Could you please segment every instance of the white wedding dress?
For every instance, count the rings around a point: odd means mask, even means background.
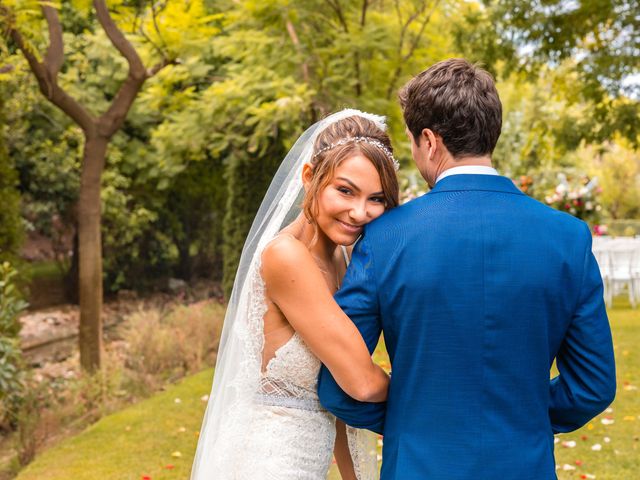
[[[273,358],[269,360],[261,376],[259,390],[256,394],[250,417],[251,429],[244,436],[242,444],[253,453],[253,458],[238,467],[238,479],[280,479],[325,480],[331,463],[335,436],[335,417],[321,407],[316,390],[321,363],[307,347],[299,335],[295,332],[292,337],[277,350]],[[258,273],[254,281],[255,309],[249,314],[263,317],[267,310],[262,279]]]
[[[301,174],[304,163],[310,160],[316,135],[331,122],[354,115],[366,117],[384,127],[384,118],[353,110],[344,110],[316,123],[300,137],[279,168],[258,212],[245,243],[225,318],[212,389],[199,439],[190,480],[325,480],[331,463],[335,438],[335,417],[321,407],[316,390],[320,362],[296,333],[277,349],[273,357],[263,366],[264,334],[264,316],[268,309],[264,283],[260,274],[261,254],[265,247],[298,211],[302,193]],[[374,480],[378,478],[376,436],[370,432],[347,427],[347,437],[356,475],[359,480]]]

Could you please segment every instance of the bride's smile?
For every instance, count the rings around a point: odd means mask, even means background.
[[[338,245],[352,245],[361,233],[363,226],[384,213],[385,209],[385,200],[380,178],[375,167],[369,159],[360,154],[356,154],[341,162],[335,169],[332,179],[318,196],[317,203],[318,212],[315,218],[321,235],[331,242]]]

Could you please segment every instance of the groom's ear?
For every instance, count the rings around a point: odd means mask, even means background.
[[[424,142],[427,148],[428,152],[428,157],[431,159],[436,152],[438,144],[437,139],[437,134],[430,129],[426,128],[421,131],[421,142]]]
[[[306,163],[303,165],[302,174],[302,182],[306,192],[312,180],[313,176],[313,172],[314,166],[310,163]]]

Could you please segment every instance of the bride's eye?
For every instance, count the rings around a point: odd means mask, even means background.
[[[351,189],[348,188],[343,186],[339,186],[338,188],[337,186],[337,190],[344,194],[349,195],[352,193]]]
[[[377,203],[385,204],[385,198],[380,196],[381,197],[377,197],[378,196],[374,197],[370,197],[372,198],[370,200]]]

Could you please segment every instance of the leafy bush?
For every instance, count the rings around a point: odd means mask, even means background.
[[[6,261],[0,265],[0,428],[6,428],[14,423],[24,390],[24,376],[21,350],[18,341],[20,326],[18,316],[27,306],[20,296],[13,282],[17,274],[16,270]]]
[[[22,222],[20,216],[20,195],[16,188],[18,181],[18,175],[8,154],[5,143],[5,135],[2,128],[4,121],[4,117],[2,113],[4,106],[2,99],[3,92],[0,91],[0,199],[2,199],[2,206],[0,209],[0,260],[9,259],[16,254],[22,239]]]
[[[216,302],[209,301],[175,308],[166,314],[157,309],[132,314],[121,329],[120,333],[126,345],[125,365],[131,378],[128,380],[136,385],[145,394],[156,389],[163,383],[203,369],[212,365],[220,334],[225,309]]]

